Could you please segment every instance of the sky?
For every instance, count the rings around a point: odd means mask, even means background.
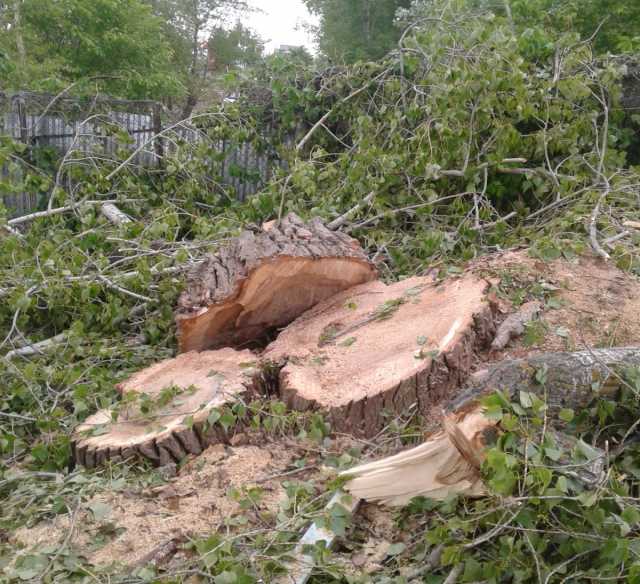
[[[282,44],[289,45],[304,46],[312,52],[315,52],[314,42],[311,34],[305,31],[302,26],[304,23],[317,24],[317,18],[311,15],[308,11],[302,0],[249,0],[252,6],[262,11],[243,16],[242,21],[245,26],[249,26],[262,38],[267,41],[265,48],[267,53],[271,53]]]

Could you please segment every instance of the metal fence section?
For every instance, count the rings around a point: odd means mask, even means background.
[[[97,97],[90,99],[50,95],[32,92],[21,92],[11,95],[0,92],[0,136],[8,136],[42,153],[50,149],[58,157],[80,153],[111,159],[120,159],[124,136],[129,150],[137,152],[131,163],[145,168],[162,166],[165,156],[175,151],[180,143],[196,144],[204,138],[193,126],[179,125],[173,127],[161,104],[151,101],[129,101]],[[256,192],[270,179],[274,170],[284,164],[273,155],[259,152],[250,143],[232,144],[221,141],[213,144],[214,150],[225,154],[218,171],[222,186],[232,187],[238,200],[243,201]],[[41,203],[34,194],[19,192],[0,192],[1,199],[13,217],[36,211]],[[13,165],[0,166],[0,175],[11,183],[20,184],[20,170]],[[169,127],[172,132],[161,139],[153,139],[162,132],[166,132]]]

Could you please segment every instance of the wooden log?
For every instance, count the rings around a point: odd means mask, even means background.
[[[482,395],[498,390],[513,397],[520,391],[526,391],[542,395],[546,393],[546,400],[552,417],[562,408],[572,408],[578,410],[585,408],[597,397],[615,395],[621,387],[621,376],[627,368],[640,366],[640,347],[623,347],[625,348],[596,349],[573,352],[544,353],[519,359],[501,361],[473,374],[466,389],[459,392],[458,396],[447,405],[447,411],[456,412],[473,406]],[[545,370],[546,383],[542,386],[536,379],[538,372]]]
[[[180,351],[202,350],[228,346],[240,347],[262,338],[270,331],[286,325],[317,303],[343,290],[376,278],[377,272],[356,241],[342,233],[330,231],[317,218],[306,224],[294,214],[290,214],[277,225],[274,221],[264,229],[244,232],[227,246],[211,256],[190,275],[186,288],[180,297],[176,314]]]
[[[150,460],[157,465],[178,462],[189,454],[197,455],[209,445],[229,439],[221,426],[208,424],[207,420],[212,410],[224,406],[253,391],[255,371],[252,367],[255,357],[248,351],[237,351],[228,348],[216,351],[192,352],[156,364],[137,373],[117,387],[123,394],[124,407],[116,414],[116,410],[102,410],[90,417],[76,429],[72,437],[72,450],[76,462],[87,467],[98,466],[108,460],[123,459],[136,455]]]
[[[437,284],[426,278],[413,278],[388,286],[380,282],[367,283],[338,294],[307,312],[282,332],[263,354],[263,360],[280,367],[279,380],[281,398],[294,410],[320,409],[327,413],[335,430],[368,436],[376,433],[385,422],[384,413],[401,413],[417,401],[420,411],[427,413],[465,380],[471,371],[477,350],[488,346],[495,332],[494,309],[487,299],[488,282],[471,275]]]
[[[597,486],[604,475],[605,452],[587,445],[553,426],[555,414],[562,408],[584,409],[598,396],[615,396],[623,384],[622,369],[640,366],[640,347],[611,349],[599,349],[570,353],[547,353],[516,360],[509,360],[498,363],[474,375],[467,390],[447,404],[442,430],[431,434],[422,445],[381,460],[360,465],[341,474],[353,478],[344,488],[355,497],[392,506],[404,505],[417,495],[441,500],[454,493],[470,496],[480,496],[487,493],[479,471],[487,447],[492,443],[499,428],[499,422],[486,416],[478,400],[482,396],[499,389],[512,398],[517,392],[526,391],[546,397],[550,427],[546,430],[565,453],[578,448],[584,459],[583,464],[561,459],[555,463],[559,471],[592,487]],[[540,383],[541,370],[545,370],[544,384]]]

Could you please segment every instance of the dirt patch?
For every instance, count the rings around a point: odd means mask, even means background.
[[[539,298],[544,298],[543,309],[538,322],[531,325],[529,333],[508,345],[504,351],[496,352],[488,356],[490,361],[498,361],[507,358],[519,358],[528,354],[549,351],[571,351],[591,348],[634,345],[640,338],[640,283],[637,278],[620,270],[613,264],[592,256],[577,257],[572,260],[560,259],[550,262],[543,262],[529,256],[526,251],[515,251],[481,258],[470,266],[472,270],[501,280],[499,303],[504,316],[517,309],[518,302]]]
[[[74,532],[70,542],[95,564],[107,564],[114,562],[133,565],[162,544],[173,539],[209,534],[224,526],[226,521],[239,512],[239,503],[228,494],[231,488],[240,488],[258,482],[264,493],[259,505],[259,512],[275,513],[284,493],[281,485],[283,478],[269,478],[284,472],[296,455],[296,451],[283,443],[274,442],[265,448],[254,446],[227,447],[220,445],[211,446],[200,456],[190,461],[176,477],[163,486],[134,492],[127,491],[103,493],[93,498],[85,504],[72,523],[68,515],[62,515],[29,529],[19,529],[14,536],[16,542],[29,547],[62,542],[73,528]],[[105,516],[97,519],[91,509],[101,509]]]

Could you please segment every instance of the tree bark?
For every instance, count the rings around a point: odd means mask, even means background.
[[[550,415],[555,415],[561,409],[566,408],[581,409],[587,407],[593,399],[602,396],[613,396],[622,386],[621,377],[626,369],[640,366],[640,347],[629,347],[625,348],[597,349],[574,352],[545,353],[531,356],[522,359],[502,361],[474,374],[467,389],[448,404],[447,411],[457,412],[475,404],[480,396],[499,390],[513,397],[520,391],[528,391],[546,398]],[[537,373],[546,369],[546,381],[543,386],[536,379]]]
[[[202,350],[227,346],[242,346],[260,340],[272,330],[286,325],[317,303],[343,290],[375,278],[378,274],[355,240],[343,234],[329,231],[317,218],[307,224],[291,213],[277,225],[273,223],[262,229],[244,232],[227,246],[212,255],[190,275],[186,288],[180,297],[176,314],[180,351]]]

